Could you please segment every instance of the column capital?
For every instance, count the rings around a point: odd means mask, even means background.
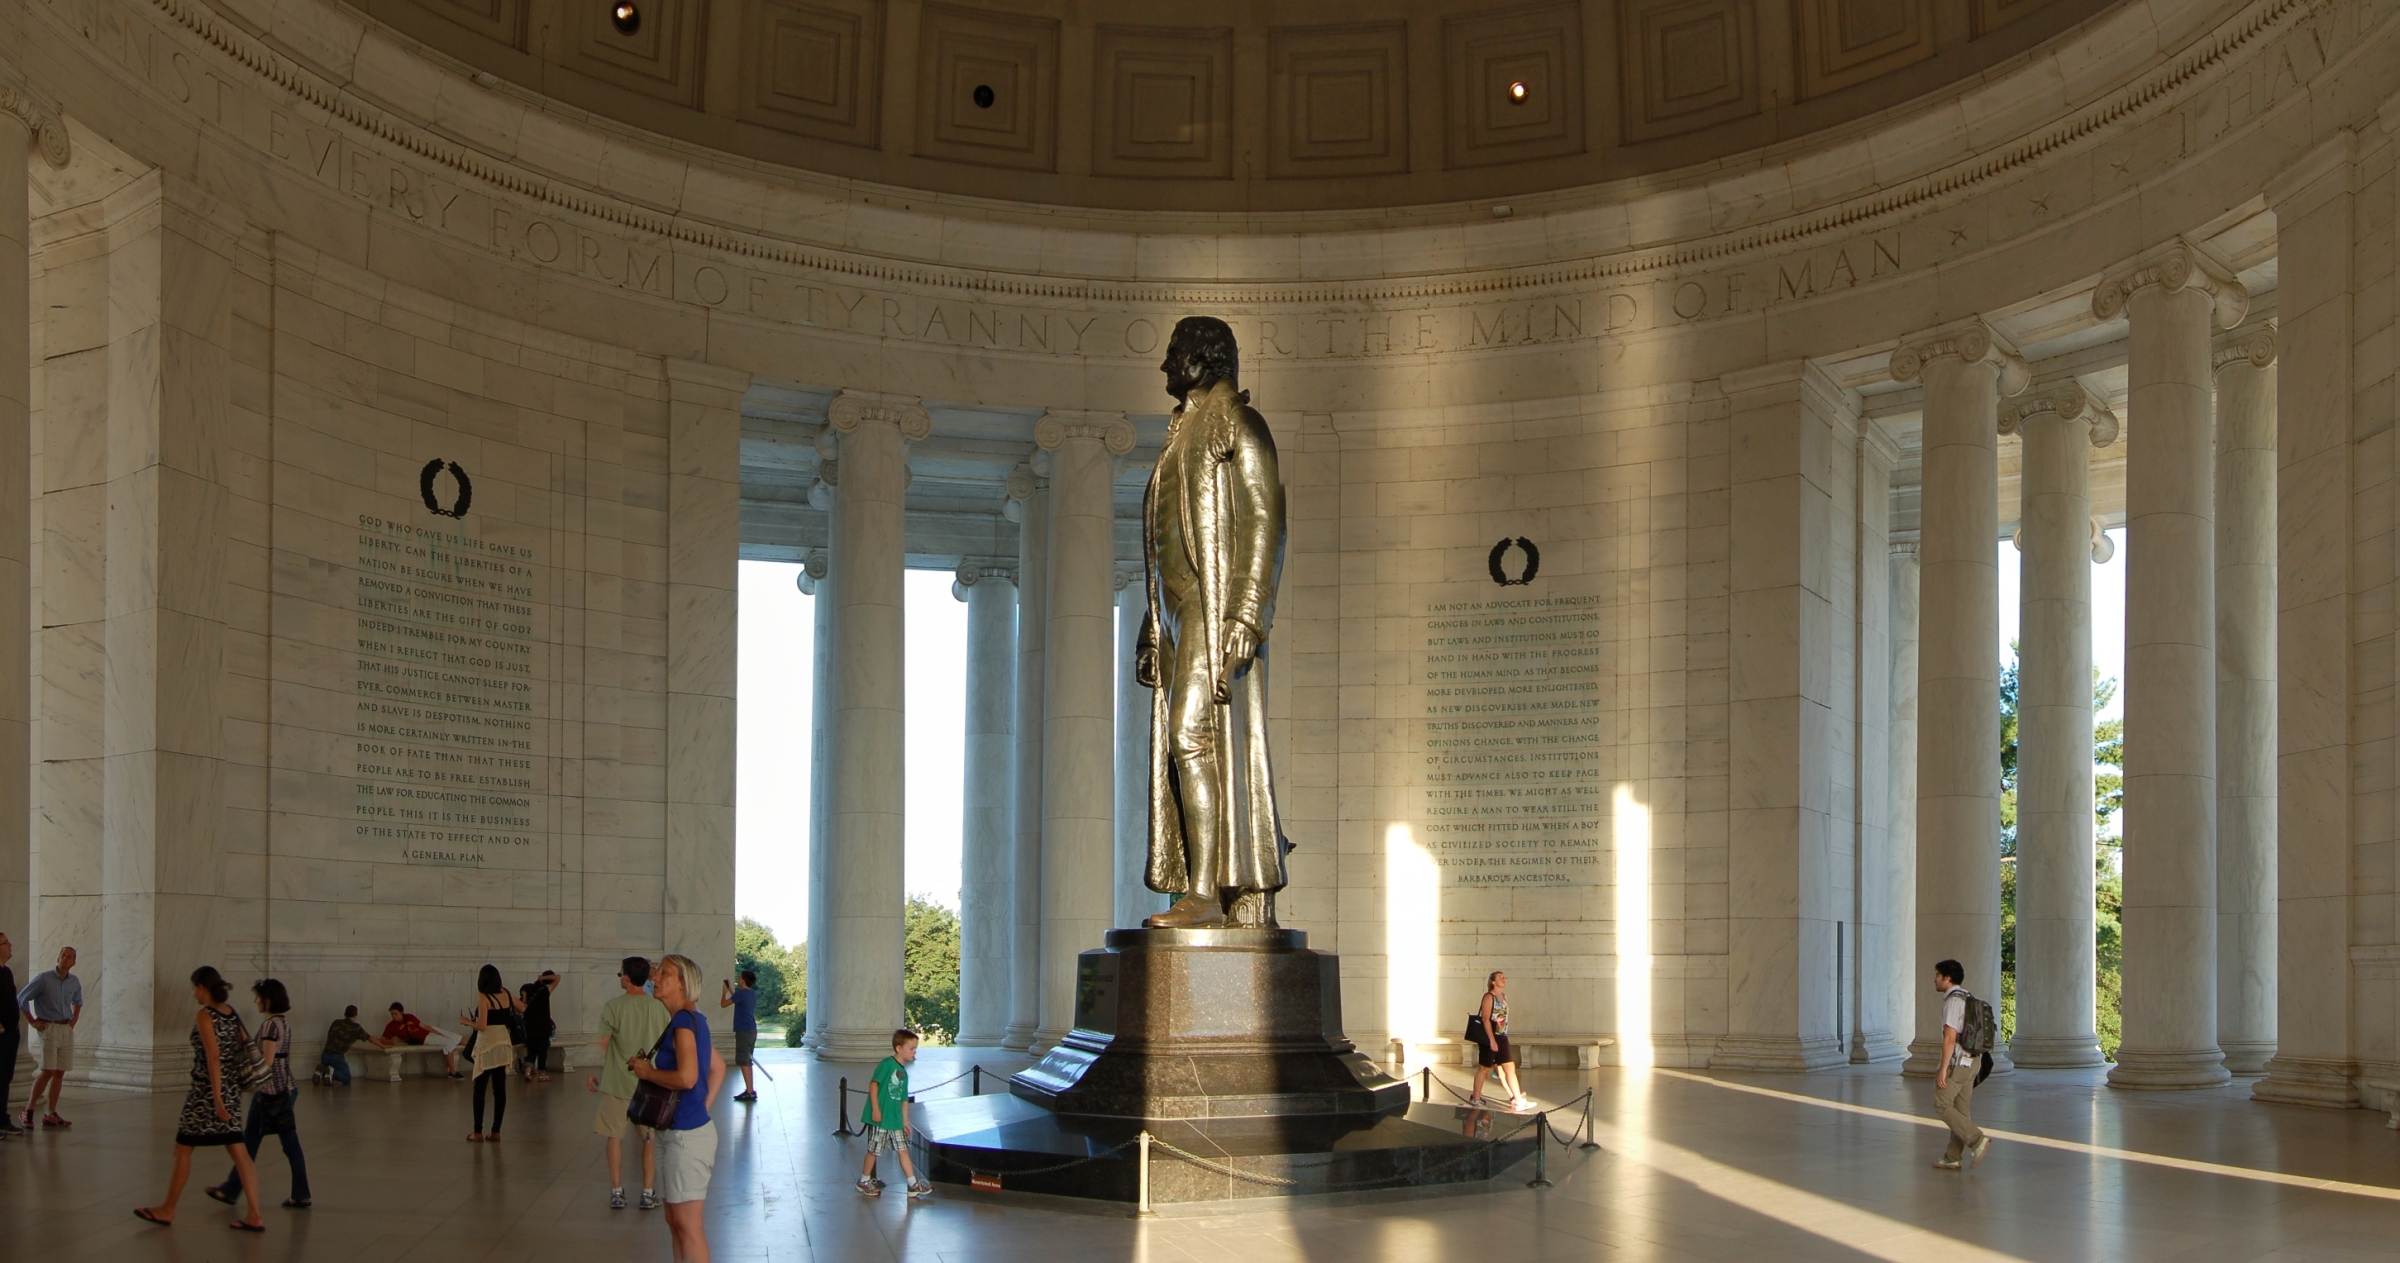
[[[828,407],[828,421],[832,430],[847,434],[870,422],[891,424],[909,442],[921,441],[931,433],[931,418],[919,400],[901,395],[845,389]]]
[[[2260,369],[2275,365],[2279,350],[2277,329],[2268,324],[2255,329],[2240,331],[2218,343],[2212,358],[2212,371],[2221,371],[2239,362]]]
[[[2115,543],[2107,534],[2105,525],[2099,517],[2092,517],[2090,521],[2090,556],[2093,564],[2105,564],[2113,558],[2115,550]]]
[[[796,581],[799,590],[814,597],[819,584],[829,575],[830,559],[826,549],[813,549],[805,557]]]
[[[2212,297],[2218,327],[2227,329],[2239,324],[2248,309],[2249,293],[2228,267],[2190,239],[2178,236],[2109,271],[2093,292],[2092,310],[2096,320],[2110,320],[2121,314],[2132,294],[2147,286],[2156,285],[2171,293],[2194,288]]]
[[[2028,393],[2002,404],[1999,411],[1999,429],[2002,434],[2016,433],[2025,419],[2045,413],[2054,414],[2062,421],[2086,421],[2088,440],[2094,448],[2107,448],[2119,437],[2120,425],[2117,416],[2106,407],[2078,380],[2070,378],[2033,387]]]
[[[998,558],[962,558],[954,570],[953,597],[962,602],[966,602],[968,591],[987,579],[1013,586],[1016,580],[1015,566]]]
[[[1130,452],[1135,444],[1135,431],[1129,420],[1121,413],[1050,410],[1035,423],[1034,436],[1037,448],[1043,451],[1055,451],[1071,438],[1083,438],[1098,441],[1113,455],[1122,456]]]
[[[1890,356],[1889,374],[1897,382],[1919,381],[1926,363],[1949,355],[1970,364],[1990,363],[1999,370],[1999,394],[2012,397],[2024,390],[2030,380],[2030,369],[2011,343],[1977,316],[1932,329],[1902,343]]]
[[[1919,541],[1912,539],[1893,539],[1888,544],[1888,555],[1893,558],[1906,558],[1914,561],[1919,555]]]
[[[72,156],[69,134],[59,114],[47,103],[37,98],[12,68],[0,66],[0,112],[17,118],[26,129],[32,142],[47,164],[55,170],[67,167]]]
[[[1114,589],[1120,592],[1144,580],[1144,571],[1139,567],[1121,567],[1116,570],[1114,578]]]

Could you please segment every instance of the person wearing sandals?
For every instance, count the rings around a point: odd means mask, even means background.
[[[516,1004],[495,965],[485,964],[478,973],[479,1000],[472,1025],[475,1032],[472,1057],[474,1129],[466,1139],[470,1142],[499,1142],[507,1103],[507,1080],[513,1067],[514,1051],[509,1019]],[[493,1097],[492,1126],[488,1133],[482,1128],[487,1088]]]
[[[173,1166],[166,1198],[160,1205],[135,1209],[134,1216],[160,1226],[170,1225],[190,1172],[194,1148],[221,1145],[228,1151],[248,1205],[248,1216],[228,1225],[235,1230],[263,1232],[255,1168],[244,1145],[244,1130],[235,1113],[246,1069],[253,1055],[242,1020],[228,1000],[230,986],[213,966],[201,966],[190,975],[194,997],[198,1005],[190,1038],[195,1052],[191,1084],[178,1118]]]
[[[257,1007],[265,1016],[254,1037],[260,1055],[267,1061],[268,1077],[253,1095],[242,1141],[254,1172],[256,1157],[265,1134],[276,1134],[291,1170],[292,1192],[282,1205],[293,1210],[311,1206],[305,1159],[298,1136],[294,1108],[298,1096],[290,1062],[291,1034],[287,1015],[291,1006],[286,986],[274,978],[255,982],[251,989]],[[204,1190],[210,1198],[231,1205],[241,1190],[240,1169],[236,1167],[221,1184]]]
[[[637,1078],[680,1092],[672,1125],[656,1132],[660,1186],[675,1259],[680,1263],[710,1263],[704,1221],[704,1204],[717,1149],[717,1135],[709,1109],[727,1074],[723,1057],[712,1048],[707,1022],[700,1010],[703,976],[697,964],[684,955],[665,956],[653,974],[656,997],[673,1016],[654,1052],[638,1054],[627,1065]]]
[[[1502,1086],[1509,1094],[1512,1109],[1522,1113],[1532,1102],[1521,1091],[1517,1077],[1517,1069],[1507,1035],[1508,1019],[1505,972],[1496,970],[1489,975],[1478,1013],[1482,1037],[1479,1044],[1477,1066],[1470,1095],[1470,1104],[1482,1104],[1485,1079],[1497,1071]]]

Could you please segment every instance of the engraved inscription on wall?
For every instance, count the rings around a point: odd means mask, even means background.
[[[360,515],[357,521],[352,835],[382,858],[410,863],[515,868],[539,862],[550,826],[545,646],[537,642],[538,559],[532,548],[472,538],[462,525],[427,526]]]
[[[1413,681],[1422,692],[1423,809],[1419,835],[1447,886],[1596,885],[1602,878],[1604,808],[1599,784],[1601,655],[1595,596],[1497,596],[1437,602],[1428,607],[1411,661]]]

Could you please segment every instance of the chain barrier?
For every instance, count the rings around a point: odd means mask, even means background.
[[[1151,1145],[1193,1165],[1236,1180],[1268,1187],[1293,1188],[1305,1187],[1314,1192],[1350,1191],[1409,1181],[1459,1165],[1478,1157],[1488,1157],[1494,1149],[1541,1120],[1537,1115],[1525,1120],[1505,1134],[1488,1139],[1481,1149],[1471,1149],[1411,1175],[1391,1175],[1364,1180],[1320,1184],[1243,1170],[1189,1152],[1153,1136]]]

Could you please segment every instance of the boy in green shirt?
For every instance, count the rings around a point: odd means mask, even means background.
[[[933,1194],[930,1181],[917,1178],[906,1139],[907,1129],[906,1112],[909,1095],[909,1067],[916,1058],[920,1038],[911,1030],[899,1029],[892,1036],[893,1054],[880,1061],[873,1074],[861,1120],[869,1142],[863,1173],[856,1186],[863,1195],[877,1198],[885,1186],[876,1176],[878,1155],[887,1152],[895,1153],[907,1183],[908,1197],[923,1199]]]

